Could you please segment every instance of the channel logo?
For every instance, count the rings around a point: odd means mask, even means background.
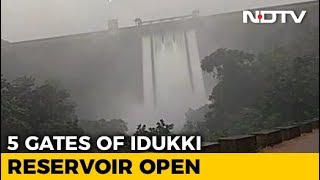
[[[243,23],[247,23],[250,21],[255,24],[271,24],[277,22],[279,19],[281,23],[287,23],[287,18],[291,18],[292,19],[294,23],[299,24],[302,22],[307,12],[308,11],[303,10],[300,14],[296,14],[294,11],[290,10],[273,10],[259,11],[259,10],[254,13],[250,11],[243,11]]]

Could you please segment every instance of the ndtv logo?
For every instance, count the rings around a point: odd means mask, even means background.
[[[287,16],[291,16],[291,17],[295,23],[301,23],[305,16],[306,12],[307,11],[302,11],[298,17],[294,11],[287,10],[285,11],[277,11],[267,10],[265,11],[255,11],[255,15],[250,11],[243,11],[243,23],[248,23],[248,19],[250,19],[251,22],[257,24],[257,23],[266,24],[271,24],[276,22],[279,14],[281,21],[281,23],[286,23],[287,19]]]

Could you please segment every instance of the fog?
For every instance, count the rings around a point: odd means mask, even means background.
[[[1,0],[1,38],[11,42],[65,35],[104,30],[107,28],[107,19],[117,18],[121,27],[133,25],[134,18],[140,17],[144,20],[189,14],[192,10],[196,9],[200,10],[200,15],[207,15],[251,8],[276,5],[297,2],[301,2],[306,0],[270,0],[266,1],[248,0],[114,0],[110,3],[106,0],[15,0]]]

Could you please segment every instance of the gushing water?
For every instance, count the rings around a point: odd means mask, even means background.
[[[154,126],[157,121],[164,119],[168,122],[175,124],[176,130],[182,128],[185,122],[185,113],[190,108],[198,108],[206,103],[206,100],[198,49],[195,31],[178,31],[176,32],[170,32],[154,34],[148,34],[143,37],[143,71],[144,93],[144,105],[131,111],[136,112],[131,114],[131,119],[137,119],[137,121]]]

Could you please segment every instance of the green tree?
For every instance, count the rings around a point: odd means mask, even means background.
[[[280,115],[279,117],[284,121],[299,121],[318,116],[319,100],[319,61],[318,57],[305,56],[299,57],[294,57],[286,56],[287,52],[282,49],[275,51],[271,54],[266,54],[260,55],[261,69],[263,69],[266,84],[264,95],[259,103],[259,107],[263,112],[265,114],[271,114],[276,113]]]
[[[213,73],[213,77],[219,80],[218,84],[214,88],[209,99],[212,101],[209,112],[205,115],[206,125],[213,133],[223,132],[224,135],[247,133],[266,128],[271,128],[281,125],[289,124],[295,121],[299,121],[319,116],[319,58],[314,56],[293,56],[290,51],[295,48],[279,47],[269,52],[260,53],[256,56],[237,50],[219,49],[206,58],[202,62],[202,69],[210,73]],[[192,114],[198,113],[199,109]],[[307,50],[308,54],[312,54]]]
[[[56,81],[47,81],[43,84],[38,86],[35,85],[35,78],[24,76],[16,79],[9,83],[2,75],[1,80],[1,121],[4,134],[22,134],[51,135],[59,135],[78,134],[83,132],[77,125],[77,117],[75,113],[75,105],[71,100],[70,94]]]
[[[136,133],[135,131],[134,135],[154,136],[165,136],[172,135],[171,131],[173,130],[174,126],[174,124],[167,124],[162,118],[160,121],[156,123],[156,127],[150,127],[147,131],[146,126],[147,125],[141,125],[141,124],[137,126]]]
[[[28,112],[28,110],[23,104],[19,98],[15,96],[14,95],[11,91],[13,88],[12,84],[9,82],[1,74],[1,131],[2,138],[4,134],[16,134],[20,135],[22,131],[23,132],[27,132],[30,128],[29,124],[24,121],[23,117],[27,116]]]
[[[228,127],[232,121],[232,114],[236,113],[243,107],[253,104],[261,92],[259,84],[259,77],[256,73],[254,66],[256,65],[256,60],[254,55],[252,54],[237,50],[223,49],[218,49],[203,60],[201,65],[203,70],[209,73],[213,73],[213,77],[219,80],[218,84],[213,90],[209,98],[212,102],[210,107],[211,111],[206,115],[208,124],[211,128],[218,126],[223,127]]]
[[[77,134],[82,132],[80,128],[78,128],[78,118],[75,112],[76,105],[71,101],[71,95],[67,90],[62,88],[62,85],[58,81],[48,80],[44,84],[37,87],[33,93],[32,104],[31,116],[33,120],[32,124],[36,132],[40,132],[42,134]]]

